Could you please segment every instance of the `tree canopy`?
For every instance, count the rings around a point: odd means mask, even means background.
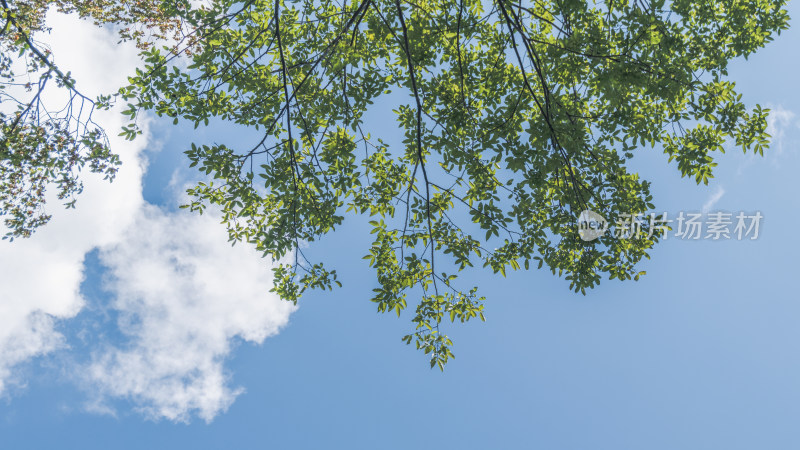
[[[596,286],[605,277],[624,280],[639,277],[638,264],[663,235],[664,229],[647,230],[635,239],[617,239],[609,234],[589,243],[580,239],[576,221],[580,211],[591,210],[614,222],[623,215],[649,212],[655,209],[649,182],[627,168],[636,150],[661,148],[682,174],[706,185],[716,165],[714,155],[732,146],[760,154],[768,143],[766,109],[747,107],[726,73],[730,60],[752,54],[789,26],[783,0],[626,1],[540,0],[529,2],[458,0],[359,0],[344,2],[265,0],[211,0],[198,5],[183,1],[82,2],[1,2],[5,13],[3,82],[15,56],[6,49],[37,54],[30,32],[43,27],[42,10],[52,3],[107,23],[122,24],[123,37],[140,41],[142,67],[118,93],[99,102],[125,101],[131,122],[122,133],[132,140],[139,132],[135,121],[146,112],[201,127],[217,121],[258,131],[258,139],[187,143],[186,156],[206,178],[191,189],[189,209],[202,213],[210,205],[221,209],[231,242],[249,243],[277,262],[275,292],[294,303],[309,288],[329,289],[339,282],[334,268],[307,258],[301,247],[333,232],[348,217],[362,217],[371,225],[372,243],[362,250],[377,279],[372,300],[381,312],[401,313],[410,307],[413,330],[402,339],[422,349],[440,369],[452,356],[451,341],[440,329],[440,323],[483,318],[483,297],[457,275],[475,264],[501,274],[533,265],[564,277],[577,293]],[[26,236],[44,221],[30,218],[29,208],[42,206],[34,197],[18,205],[20,192],[55,181],[61,190],[71,195],[76,165],[113,175],[116,160],[97,130],[64,138],[56,119],[41,124],[42,116],[23,104],[17,114],[4,115],[0,167],[0,209],[13,236]],[[392,110],[404,138],[397,143],[381,137],[389,125],[368,120],[377,109]],[[53,76],[67,89],[76,89],[73,81],[49,64],[45,53],[31,72],[46,70],[39,84]]]

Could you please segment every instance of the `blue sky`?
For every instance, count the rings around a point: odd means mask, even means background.
[[[545,271],[519,271],[504,278],[479,271],[469,273],[487,297],[485,323],[448,326],[456,357],[443,372],[429,370],[423,355],[400,342],[409,318],[379,315],[368,299],[374,283],[364,259],[365,227],[354,221],[308,250],[337,269],[345,286],[331,293],[311,292],[295,311],[262,294],[261,261],[237,247],[232,257],[212,220],[199,221],[174,212],[176,193],[191,172],[181,168],[188,139],[214,139],[213,131],[197,133],[155,122],[149,125],[150,137],[132,146],[129,155],[147,155],[149,166],[119,181],[116,204],[107,205],[101,184],[89,185],[75,212],[57,214],[50,233],[20,251],[0,246],[0,327],[0,377],[5,383],[0,400],[0,449],[159,449],[374,448],[711,449],[800,449],[800,297],[797,282],[800,211],[800,96],[796,88],[800,29],[791,29],[748,61],[735,61],[729,73],[748,102],[772,108],[771,128],[777,140],[762,159],[733,150],[717,158],[716,177],[709,186],[697,187],[658,151],[642,150],[634,164],[653,184],[657,208],[668,212],[699,211],[715,197],[711,210],[759,212],[764,216],[758,240],[682,241],[671,237],[657,247],[642,268],[648,274],[637,282],[605,282],[585,296],[570,293],[566,282]],[[21,280],[10,278],[12,263],[41,269]],[[181,263],[196,268],[205,264],[221,273],[203,277],[174,266]],[[237,292],[218,291],[223,280],[243,274]],[[63,257],[63,265],[42,264],[43,255]],[[105,219],[86,211],[92,208],[112,208]],[[116,223],[124,223],[125,233],[102,234]],[[76,286],[79,292],[49,290],[42,286]],[[796,1],[790,4],[790,16],[800,15]],[[68,244],[58,237],[76,235]]]

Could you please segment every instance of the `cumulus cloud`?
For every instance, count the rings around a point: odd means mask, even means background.
[[[122,124],[119,111],[97,111],[94,118],[109,130],[111,144],[125,165],[113,183],[104,182],[101,177],[86,173],[84,177],[85,190],[78,200],[78,209],[65,211],[53,197],[48,204],[53,220],[30,239],[17,240],[12,243],[0,242],[0,393],[5,392],[6,382],[14,381],[14,366],[32,357],[48,353],[63,345],[63,338],[53,327],[54,319],[72,318],[80,311],[84,303],[79,287],[83,279],[83,258],[93,248],[115,242],[120,236],[119,230],[128,226],[143,203],[141,193],[144,162],[142,155],[148,136],[135,142],[127,142],[113,135]],[[53,15],[52,19],[53,35],[45,37],[58,59],[80,81],[79,88],[90,96],[110,91],[125,81],[125,75],[135,68],[136,52],[134,48],[110,46],[107,42],[115,42],[108,32],[62,15]],[[58,104],[61,99],[54,99],[50,91],[46,97]]]
[[[13,328],[6,329],[0,341],[0,390],[4,390],[7,384],[25,384],[11,371],[16,365],[33,357],[45,354],[62,345],[62,336],[53,331],[53,317],[40,311],[35,311],[24,315],[20,320],[6,320]]]
[[[101,351],[87,373],[90,380],[109,396],[132,398],[151,417],[164,417],[174,420],[187,420],[191,411],[208,421],[229,406],[240,391],[229,388],[223,365],[234,338],[259,343],[286,324],[294,305],[268,294],[272,281],[265,273],[265,262],[251,246],[229,246],[226,232],[211,215],[170,214],[148,204],[134,223],[123,241],[101,251],[101,261],[110,268],[108,287],[116,296],[113,307],[121,313],[120,329],[132,339],[129,348],[110,348]]]
[[[167,211],[146,202],[142,196],[142,179],[146,169],[145,148],[154,141],[146,134],[132,143],[114,136],[123,123],[118,111],[100,112],[95,119],[109,131],[112,147],[124,163],[115,181],[110,184],[90,174],[84,175],[85,189],[74,210],[59,210],[56,201],[49,205],[54,219],[30,239],[0,243],[0,395],[12,384],[25,384],[16,368],[32,358],[69,347],[69,343],[57,330],[56,323],[74,318],[86,305],[79,289],[85,277],[84,256],[98,248],[101,262],[107,269],[105,287],[109,295],[107,301],[120,320],[110,325],[118,328],[128,341],[116,347],[98,343],[90,344],[91,354],[85,366],[65,368],[77,374],[90,395],[94,411],[112,412],[114,398],[126,398],[149,417],[185,421],[195,414],[208,421],[229,406],[242,390],[231,386],[224,364],[237,340],[259,343],[286,324],[294,307],[270,293],[271,279],[270,263],[247,246],[230,247],[224,227],[213,216]],[[117,45],[114,34],[68,16],[53,15],[49,17],[54,33],[46,39],[62,65],[73,73],[83,91],[91,95],[114,91],[136,67],[136,49]]]

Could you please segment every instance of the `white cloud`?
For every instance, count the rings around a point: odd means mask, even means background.
[[[94,117],[108,129],[112,146],[123,161],[124,167],[111,185],[100,177],[85,173],[83,178],[85,187],[75,210],[64,210],[57,199],[51,198],[49,209],[53,216],[53,220],[30,239],[17,240],[12,243],[0,242],[0,363],[0,393],[4,392],[6,383],[14,380],[13,367],[29,358],[50,352],[63,344],[63,339],[53,328],[54,319],[72,318],[81,310],[83,303],[79,290],[83,277],[83,261],[85,254],[95,247],[110,244],[119,238],[119,231],[131,222],[142,203],[141,186],[144,164],[141,154],[147,141],[147,135],[135,142],[127,142],[115,136],[122,122],[118,111],[97,111]],[[107,42],[115,42],[106,31],[82,24],[72,18],[56,14],[52,18],[53,35],[46,37],[60,64],[71,70],[81,90],[90,95],[111,91],[125,81],[125,75],[135,68],[136,50],[129,47],[114,48]],[[60,104],[48,93],[46,97]]]
[[[774,168],[781,168],[781,160],[787,155],[787,150],[791,151],[791,146],[796,144],[796,139],[792,139],[792,132],[796,132],[800,127],[800,122],[796,113],[785,108],[781,105],[774,106],[768,104],[770,111],[767,120],[767,133],[771,136],[770,143],[770,147],[766,150],[764,156]],[[762,159],[760,155],[750,153],[745,155],[737,171],[737,175],[742,175],[746,169]]]
[[[239,245],[232,248],[227,242],[227,233],[211,215],[168,214],[153,206],[147,206],[131,228],[125,240],[100,252],[102,262],[109,267],[112,278],[107,286],[117,295],[113,307],[121,313],[120,330],[131,338],[131,347],[102,349],[88,372],[88,378],[108,395],[134,399],[150,417],[186,421],[192,411],[208,421],[229,406],[240,391],[229,388],[222,362],[230,352],[232,340],[237,337],[259,343],[286,324],[294,306],[268,293],[272,286],[271,279],[265,272],[265,262],[252,247]]]
[[[62,345],[63,337],[53,331],[53,319],[50,315],[36,311],[27,314],[20,320],[5,320],[15,328],[6,329],[0,341],[0,389],[5,389],[8,384],[24,384],[24,381],[14,376],[12,369],[17,364],[36,356],[45,354]]]
[[[724,195],[726,191],[722,186],[717,186],[716,190],[712,193],[704,204],[702,208],[703,213],[708,213],[718,202]]]
[[[130,339],[122,348],[93,344],[91,362],[84,367],[71,367],[89,392],[92,411],[113,412],[113,398],[127,398],[149,417],[186,421],[195,413],[207,421],[226,409],[242,390],[231,386],[224,365],[236,339],[259,343],[285,325],[294,307],[268,292],[271,285],[269,262],[247,246],[230,247],[224,227],[211,215],[166,212],[142,199],[142,178],[147,167],[143,153],[151,139],[146,134],[132,143],[115,136],[122,123],[119,111],[99,112],[96,119],[109,131],[113,150],[119,154],[124,164],[112,184],[85,173],[85,192],[79,197],[76,210],[60,210],[56,201],[49,204],[54,219],[30,239],[0,244],[0,395],[12,384],[24,384],[15,368],[32,358],[70,345],[54,328],[55,322],[75,317],[85,305],[79,289],[84,277],[84,258],[92,249],[100,248],[100,260],[108,269],[109,306],[119,312],[119,330]],[[135,48],[115,46],[116,38],[112,33],[65,15],[49,16],[53,34],[47,38],[59,62],[72,72],[80,87],[91,95],[115,90],[133,70],[137,60]]]
[[[772,137],[771,141],[771,149],[776,156],[781,156],[785,151],[787,145],[786,138],[787,131],[798,126],[795,113],[779,105],[776,107],[771,108],[768,118],[767,132]]]

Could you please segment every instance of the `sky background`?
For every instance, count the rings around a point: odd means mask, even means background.
[[[761,212],[763,216],[758,240],[684,241],[671,237],[653,250],[640,282],[605,282],[585,296],[573,294],[565,281],[544,270],[519,271],[504,278],[480,271],[468,274],[486,295],[486,322],[447,326],[456,356],[443,373],[429,369],[424,355],[399,340],[409,330],[409,316],[379,315],[368,298],[375,283],[363,255],[368,244],[365,227],[354,220],[308,250],[338,270],[343,289],[305,294],[297,309],[269,294],[270,272],[266,261],[244,246],[228,247],[224,230],[213,217],[188,215],[176,210],[183,184],[192,178],[182,153],[191,141],[223,140],[224,130],[190,130],[153,120],[142,140],[113,143],[126,164],[112,186],[90,178],[74,212],[51,208],[56,218],[31,240],[0,244],[0,449],[175,449],[347,448],[352,449],[461,448],[624,449],[796,449],[800,447],[800,301],[797,284],[800,213],[800,97],[796,85],[800,28],[794,28],[749,59],[734,62],[729,73],[748,102],[773,109],[769,127],[776,141],[762,159],[733,149],[717,158],[716,178],[707,186],[698,187],[656,150],[641,150],[633,164],[653,185],[656,207],[673,215],[681,211]],[[55,17],[49,41],[61,63],[98,92],[111,91],[136,65],[135,51],[113,45],[115,37],[69,18]],[[112,112],[100,118],[109,130],[117,129],[122,121]],[[798,2],[791,2],[790,16],[800,17]]]

